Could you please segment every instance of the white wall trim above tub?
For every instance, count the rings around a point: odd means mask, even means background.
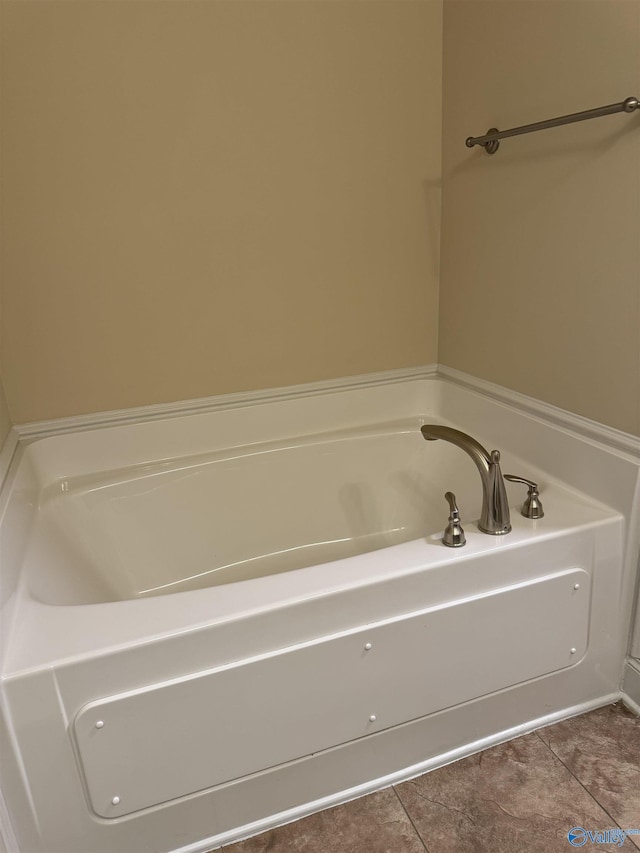
[[[622,699],[626,706],[640,717],[640,660],[629,658],[625,664],[623,683],[623,692]]]
[[[504,403],[555,425],[569,430],[589,439],[597,441],[608,446],[631,454],[635,457],[640,457],[640,438],[633,435],[528,396],[444,365],[437,365],[437,376],[447,379],[458,385],[477,392],[498,402]]]
[[[86,414],[14,425],[0,453],[0,484],[6,474],[18,442],[106,426],[131,424],[195,413],[201,413],[326,394],[338,391],[349,391],[388,384],[426,379],[441,378],[590,439],[640,458],[640,438],[496,384],[444,365],[431,364],[412,368],[403,368],[318,381],[303,384],[242,392]]]
[[[10,818],[8,809],[1,788],[0,790],[0,853],[19,853],[18,843],[13,828]]]
[[[381,385],[435,378],[437,374],[437,364],[425,366],[395,369],[386,371],[318,381],[303,384],[243,392],[95,413],[15,425],[14,430],[20,440],[42,438],[55,435],[108,426],[137,423],[195,413],[203,413],[217,410],[246,407],[260,403],[276,402],[301,397],[316,396],[341,391],[351,391]]]
[[[298,820],[309,815],[337,806],[411,779],[487,749],[520,737],[533,731],[616,702],[620,699],[620,693],[615,693],[547,715],[478,740],[390,774],[323,798],[268,817],[219,835],[173,850],[172,853],[204,853],[254,836]]]
[[[0,451],[0,490],[7,476],[19,442],[20,434],[16,427],[12,427],[9,432],[4,442]]]

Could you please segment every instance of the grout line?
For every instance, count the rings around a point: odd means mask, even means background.
[[[429,853],[429,850],[420,832],[416,826],[402,799],[396,790],[396,786],[392,786],[393,791],[415,832],[426,853]]]
[[[586,787],[581,780],[571,769],[565,762],[553,749],[549,744],[545,742],[537,730],[536,733],[541,741],[553,755],[556,760],[560,762],[580,785],[588,796],[598,805],[618,829],[623,829],[617,821],[612,816],[607,809]]]

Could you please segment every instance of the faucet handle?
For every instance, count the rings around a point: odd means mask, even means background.
[[[442,540],[443,544],[450,547],[462,547],[466,542],[464,531],[461,525],[459,511],[457,506],[455,494],[451,492],[445,492],[445,499],[449,502],[450,514],[447,526],[444,532]]]
[[[453,518],[454,514],[457,521],[459,518],[459,510],[457,506],[457,500],[455,494],[449,491],[443,495],[449,504],[450,510],[450,514]]]
[[[544,513],[542,503],[539,498],[538,485],[534,482],[525,478],[513,475],[505,474],[503,478],[512,482],[521,483],[528,487],[528,492],[527,497],[521,509],[521,514],[525,517],[531,519],[539,519],[544,517]]]

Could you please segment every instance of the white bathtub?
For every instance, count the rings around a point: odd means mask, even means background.
[[[628,623],[637,532],[629,523],[638,491],[637,458],[452,383],[432,377],[356,386],[231,406],[225,400],[210,411],[71,432],[24,443],[5,490],[2,557],[3,703],[6,729],[3,789],[20,850],[47,853],[143,853],[161,850],[202,850],[415,773],[535,725],[618,697]],[[450,444],[424,441],[418,428],[426,421],[449,422],[502,453],[502,470],[538,480],[546,517],[534,522],[519,515],[523,487],[509,485],[513,533],[498,538],[478,532],[481,480],[469,457]],[[468,543],[458,550],[442,546],[447,489],[457,494]]]

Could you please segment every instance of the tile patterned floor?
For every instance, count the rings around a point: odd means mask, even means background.
[[[572,850],[625,851],[640,850],[640,835],[627,837],[623,843],[599,843],[588,838],[579,847],[570,844],[566,833],[575,826],[595,832],[621,828],[640,830],[640,720],[618,703],[537,731],[396,786],[223,848],[223,853],[568,853]]]

